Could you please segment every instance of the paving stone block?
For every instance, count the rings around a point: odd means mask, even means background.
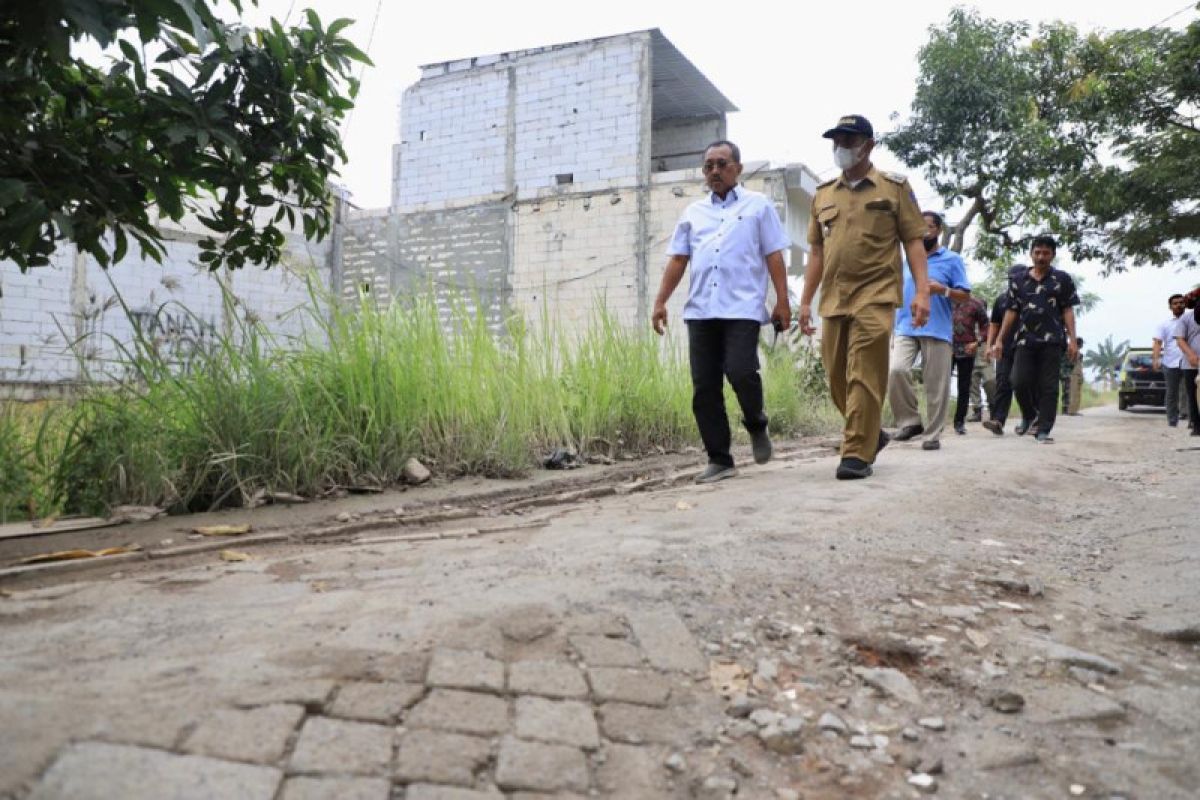
[[[488,694],[444,689],[434,689],[408,713],[405,724],[412,728],[430,728],[477,735],[490,735],[502,733],[507,729],[509,720],[508,703],[505,699]]]
[[[624,638],[628,633],[627,627],[621,618],[613,614],[605,612],[591,612],[572,616],[567,620],[566,625],[570,633],[575,634],[594,635],[612,638]]]
[[[271,682],[248,687],[239,694],[236,705],[240,707],[251,707],[278,704],[295,704],[303,706],[311,712],[318,712],[322,711],[336,685],[332,680],[314,679],[310,680]]]
[[[705,673],[708,666],[690,632],[679,617],[672,610],[665,609],[652,612],[641,612],[629,615],[629,623],[651,665],[663,670],[700,674]]]
[[[164,798],[228,798],[232,800],[272,800],[283,776],[278,768],[231,762],[197,755],[180,755],[160,750],[98,742],[80,742],[65,747],[28,796],[32,800],[160,800]]]
[[[286,780],[280,800],[388,800],[391,796],[391,784],[389,780],[380,778],[352,777],[294,776]]]
[[[301,730],[289,767],[290,772],[303,772],[381,775],[387,772],[391,761],[394,730],[388,726],[310,716]]]
[[[400,742],[397,771],[397,778],[408,783],[454,784],[468,787],[474,785],[476,773],[486,765],[491,753],[491,741],[484,738],[431,730],[410,730],[405,733]]]
[[[466,650],[439,649],[433,653],[426,680],[427,684],[432,687],[498,692],[503,691],[505,680],[503,663],[482,652]]]
[[[527,742],[510,736],[501,741],[496,773],[496,782],[501,789],[512,791],[527,790],[547,792],[568,791],[587,792],[589,778],[586,758],[581,750],[569,746]]]
[[[619,703],[607,703],[599,709],[601,728],[606,736],[614,741],[632,744],[641,744],[649,742],[669,744],[686,738],[686,732],[680,729],[679,724],[668,711],[644,706]]]
[[[579,699],[587,696],[588,688],[581,671],[574,664],[555,661],[520,661],[509,664],[509,691],[516,694],[530,694],[563,699]]]
[[[599,733],[591,706],[582,702],[567,700],[554,700],[538,697],[525,696],[515,699],[516,718],[515,731],[519,738],[569,745],[591,749],[599,746]]]
[[[393,724],[403,711],[413,705],[423,696],[425,689],[423,685],[414,683],[370,682],[354,682],[341,686],[328,712],[332,716],[342,718]]]
[[[640,800],[647,800],[670,797],[669,789],[666,783],[666,774],[663,764],[665,752],[656,748],[614,744],[605,748],[605,760],[596,770],[597,785],[602,793],[616,797],[636,797]]]
[[[454,787],[424,784],[409,785],[405,796],[407,800],[503,800],[503,796],[498,790],[476,790]]]
[[[209,714],[185,740],[182,749],[187,752],[232,760],[266,764],[274,763],[283,757],[290,736],[304,718],[305,709],[298,705],[271,705],[248,709],[219,709]]]
[[[642,654],[636,647],[625,641],[602,636],[584,635],[570,636],[570,644],[588,666],[613,666],[628,667],[639,666],[642,662]]]
[[[670,681],[663,675],[649,671],[624,668],[595,667],[588,670],[588,675],[594,698],[601,702],[621,702],[660,707],[665,705],[670,695],[671,689]]]

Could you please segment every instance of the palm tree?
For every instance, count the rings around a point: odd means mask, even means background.
[[[1087,350],[1084,354],[1083,366],[1093,369],[1100,378],[1105,382],[1106,388],[1112,389],[1131,341],[1127,340],[1114,345],[1111,334],[1095,348]]]

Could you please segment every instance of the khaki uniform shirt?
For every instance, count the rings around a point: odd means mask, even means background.
[[[914,194],[904,175],[880,171],[873,167],[853,189],[842,175],[818,186],[814,199],[807,239],[811,245],[823,245],[824,267],[818,313],[823,317],[845,316],[872,304],[886,304],[894,308],[902,304],[901,243],[924,237],[926,226]]]

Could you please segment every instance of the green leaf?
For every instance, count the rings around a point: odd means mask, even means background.
[[[128,247],[128,241],[124,231],[119,225],[113,230],[115,242],[113,257],[113,263],[119,263],[125,257]]]
[[[347,18],[339,18],[330,24],[325,34],[330,38],[334,37],[341,31],[355,23],[355,20]]]
[[[18,201],[22,200],[26,195],[26,186],[25,182],[15,178],[0,178],[0,207],[7,207]]]

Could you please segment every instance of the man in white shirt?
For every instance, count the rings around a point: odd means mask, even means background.
[[[1185,300],[1183,294],[1174,294],[1169,299],[1169,306],[1172,316],[1157,327],[1153,337],[1152,363],[1155,370],[1162,369],[1165,375],[1167,420],[1169,427],[1177,427],[1180,415],[1182,383],[1183,355],[1176,340],[1174,331],[1177,321],[1185,311]]]
[[[709,194],[688,206],[677,224],[667,252],[669,258],[652,311],[652,328],[662,336],[667,322],[667,303],[691,262],[692,270],[683,318],[688,328],[690,366],[693,385],[693,410],[708,457],[708,465],[695,482],[710,483],[737,475],[730,451],[731,434],[724,402],[724,381],[727,377],[736,394],[751,441],[755,463],[765,464],[772,456],[772,444],[768,435],[757,349],[761,325],[771,321],[780,329],[788,329],[791,317],[783,252],[791,244],[773,204],[763,195],[749,190],[738,183],[742,168],[739,149],[732,142],[720,140],[706,148],[702,168]],[[768,278],[775,288],[776,303],[770,316],[766,310]]]
[[[1200,374],[1200,292],[1194,292],[1191,296],[1192,310],[1185,311],[1175,323],[1174,335],[1183,357],[1182,368],[1182,382],[1187,393],[1189,422],[1192,436],[1200,436],[1200,411],[1197,404],[1198,382]]]

